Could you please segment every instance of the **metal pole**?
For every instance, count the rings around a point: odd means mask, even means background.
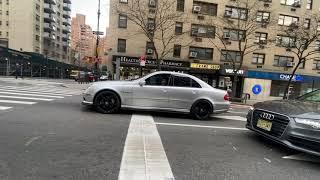
[[[95,69],[99,76],[100,73],[99,72],[99,63],[98,61],[99,55],[98,51],[100,38],[99,34],[100,18],[101,13],[100,10],[100,2],[101,4],[100,0],[98,0],[98,11],[97,16],[98,14],[97,30],[96,35],[97,35],[96,48],[96,56]]]
[[[10,59],[6,58],[7,62],[6,75],[7,76],[9,76],[9,67],[10,69],[9,65],[10,66],[9,60]]]

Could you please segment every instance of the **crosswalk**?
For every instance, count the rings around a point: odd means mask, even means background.
[[[83,92],[80,90],[73,90],[53,85],[37,85],[27,86],[11,85],[6,86],[0,85],[0,112],[10,110],[16,108],[14,107],[27,106],[34,105],[41,102],[48,102],[69,97],[76,95],[79,95]]]

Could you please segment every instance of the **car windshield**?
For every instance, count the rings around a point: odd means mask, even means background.
[[[305,101],[309,101],[320,102],[320,90],[316,90],[316,91],[311,92],[297,98],[299,100]]]

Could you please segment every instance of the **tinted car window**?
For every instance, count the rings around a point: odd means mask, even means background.
[[[146,85],[155,86],[167,86],[169,81],[170,74],[159,74],[152,76],[146,79]]]
[[[192,82],[191,86],[195,88],[201,88],[201,85],[197,82],[195,80],[191,79],[191,84]]]
[[[191,87],[191,78],[187,77],[179,76],[172,76],[173,80],[173,86],[180,87]]]

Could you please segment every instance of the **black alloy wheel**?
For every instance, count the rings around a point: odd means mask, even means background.
[[[115,113],[119,111],[121,104],[119,96],[115,93],[111,91],[103,91],[98,94],[95,99],[94,104],[96,110],[101,113],[108,114]]]
[[[209,102],[203,100],[201,101],[200,101],[193,105],[192,110],[191,108],[191,113],[193,117],[194,118],[200,120],[205,120],[209,119],[210,116],[213,110],[212,111],[212,107]]]

